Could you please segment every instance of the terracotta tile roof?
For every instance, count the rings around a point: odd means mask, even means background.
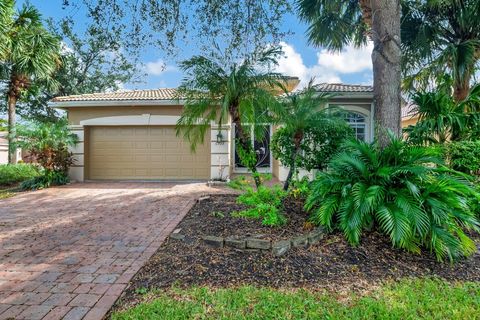
[[[176,99],[176,89],[166,88],[161,89],[143,90],[119,91],[118,92],[100,93],[85,94],[79,95],[63,96],[52,99],[52,102],[61,102],[84,101],[123,101],[154,100],[172,100]]]
[[[321,83],[317,85],[316,84],[316,89],[320,92],[356,92],[373,93],[373,87],[368,85],[353,85],[349,84],[331,83]]]

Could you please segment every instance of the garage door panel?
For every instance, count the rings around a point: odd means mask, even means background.
[[[207,179],[210,174],[210,145],[206,143],[197,147],[196,153],[191,153],[189,144],[180,137],[176,137],[174,126],[155,126],[153,127],[91,127],[89,132],[88,151],[88,171],[89,179]]]

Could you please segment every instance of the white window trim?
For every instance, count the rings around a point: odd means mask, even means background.
[[[232,155],[233,169],[233,173],[249,173],[249,172],[248,168],[244,168],[238,167],[236,165],[235,158],[236,144],[235,133],[236,131],[235,124],[232,123],[231,137],[232,143]],[[270,167],[257,168],[258,173],[273,173],[273,157],[271,149],[271,145],[269,148],[270,163]],[[256,124],[259,125],[269,126],[270,138],[270,144],[273,132],[273,127],[271,124],[265,123],[266,124],[261,123],[263,124]],[[253,136],[253,128],[252,126],[251,132],[251,136]],[[247,123],[243,125],[251,125]],[[252,138],[252,143],[254,143],[253,139]]]
[[[366,118],[365,121],[365,141],[368,142],[372,142],[373,140],[373,122],[372,115],[371,111],[370,111],[361,107],[344,103],[328,103],[327,106],[328,108],[332,106],[338,107],[339,108],[348,112],[354,112],[364,116]],[[369,104],[372,111],[373,108],[373,104]]]

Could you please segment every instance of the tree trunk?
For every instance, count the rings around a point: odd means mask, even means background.
[[[468,95],[470,90],[470,84],[469,86],[470,80],[470,76],[466,74],[465,78],[455,83],[454,94],[454,99],[456,102],[460,102],[464,100]]]
[[[401,52],[400,45],[401,41],[400,32],[400,25],[401,9],[400,0],[371,0],[372,18],[372,39],[374,44],[374,48],[372,52],[375,114],[376,130],[377,139],[381,147],[385,147],[389,142],[387,131],[388,129],[397,137],[401,137]]]
[[[241,123],[240,115],[238,113],[238,108],[230,107],[230,115],[232,119],[232,123],[236,126],[239,136],[238,141],[243,149],[248,152],[252,152],[253,147],[252,147],[250,138],[248,138],[244,131],[243,127]],[[261,182],[262,183],[257,170],[256,165],[246,164],[247,168],[251,171],[257,190],[261,186]]]
[[[289,172],[283,186],[284,191],[287,191],[289,187],[291,180],[296,169],[296,160],[300,151],[301,143],[303,139],[304,135],[304,132],[300,131],[301,132],[296,132],[293,138],[294,142],[294,147],[295,147],[291,165],[290,166]]]
[[[8,146],[9,144],[8,153],[8,164],[17,164],[17,155],[16,148],[11,148],[16,142],[16,104],[17,98],[15,94],[9,92],[8,97]]]

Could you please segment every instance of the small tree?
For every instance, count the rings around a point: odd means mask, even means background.
[[[257,187],[261,185],[261,181],[257,171],[257,165],[256,154],[251,141],[250,132],[243,124],[247,123],[257,129],[261,127],[256,125],[269,122],[268,110],[270,106],[276,103],[273,93],[274,88],[279,86],[278,80],[282,79],[281,75],[267,71],[271,65],[276,63],[276,59],[281,53],[280,48],[271,48],[258,51],[248,56],[240,63],[234,63],[225,67],[225,61],[218,61],[202,56],[196,56],[179,64],[186,76],[178,90],[179,99],[185,100],[183,113],[177,124],[177,135],[183,135],[191,144],[193,151],[198,143],[203,143],[205,135],[212,122],[217,122],[220,128],[230,118],[237,131],[237,144],[241,162],[251,171]],[[255,129],[256,135],[261,136],[263,132]]]
[[[0,5],[1,32],[0,59],[0,73],[2,81],[6,82],[7,92],[6,96],[8,103],[8,112],[9,146],[14,145],[16,137],[16,104],[22,93],[29,88],[33,80],[42,80],[51,81],[53,75],[60,63],[59,55],[60,49],[59,39],[51,34],[43,27],[40,12],[29,4],[24,5],[19,11],[15,13],[15,1],[7,0]],[[10,147],[9,158],[9,163],[16,163],[16,157],[14,150]]]
[[[73,156],[67,147],[74,146],[78,141],[78,137],[69,130],[65,119],[52,123],[44,123],[40,122],[32,123],[27,126],[19,126],[18,131],[19,141],[15,144],[29,153],[32,162],[37,162],[48,172],[56,172],[66,176],[69,168],[73,163]]]
[[[290,169],[284,184],[284,190],[287,190],[293,176],[300,167],[307,170],[316,169],[322,169],[328,160],[345,138],[351,136],[351,128],[335,114],[323,108],[326,102],[327,96],[317,93],[311,80],[306,89],[293,93],[286,92],[279,105],[274,111],[275,122],[283,126],[276,131],[272,138],[272,155]]]

